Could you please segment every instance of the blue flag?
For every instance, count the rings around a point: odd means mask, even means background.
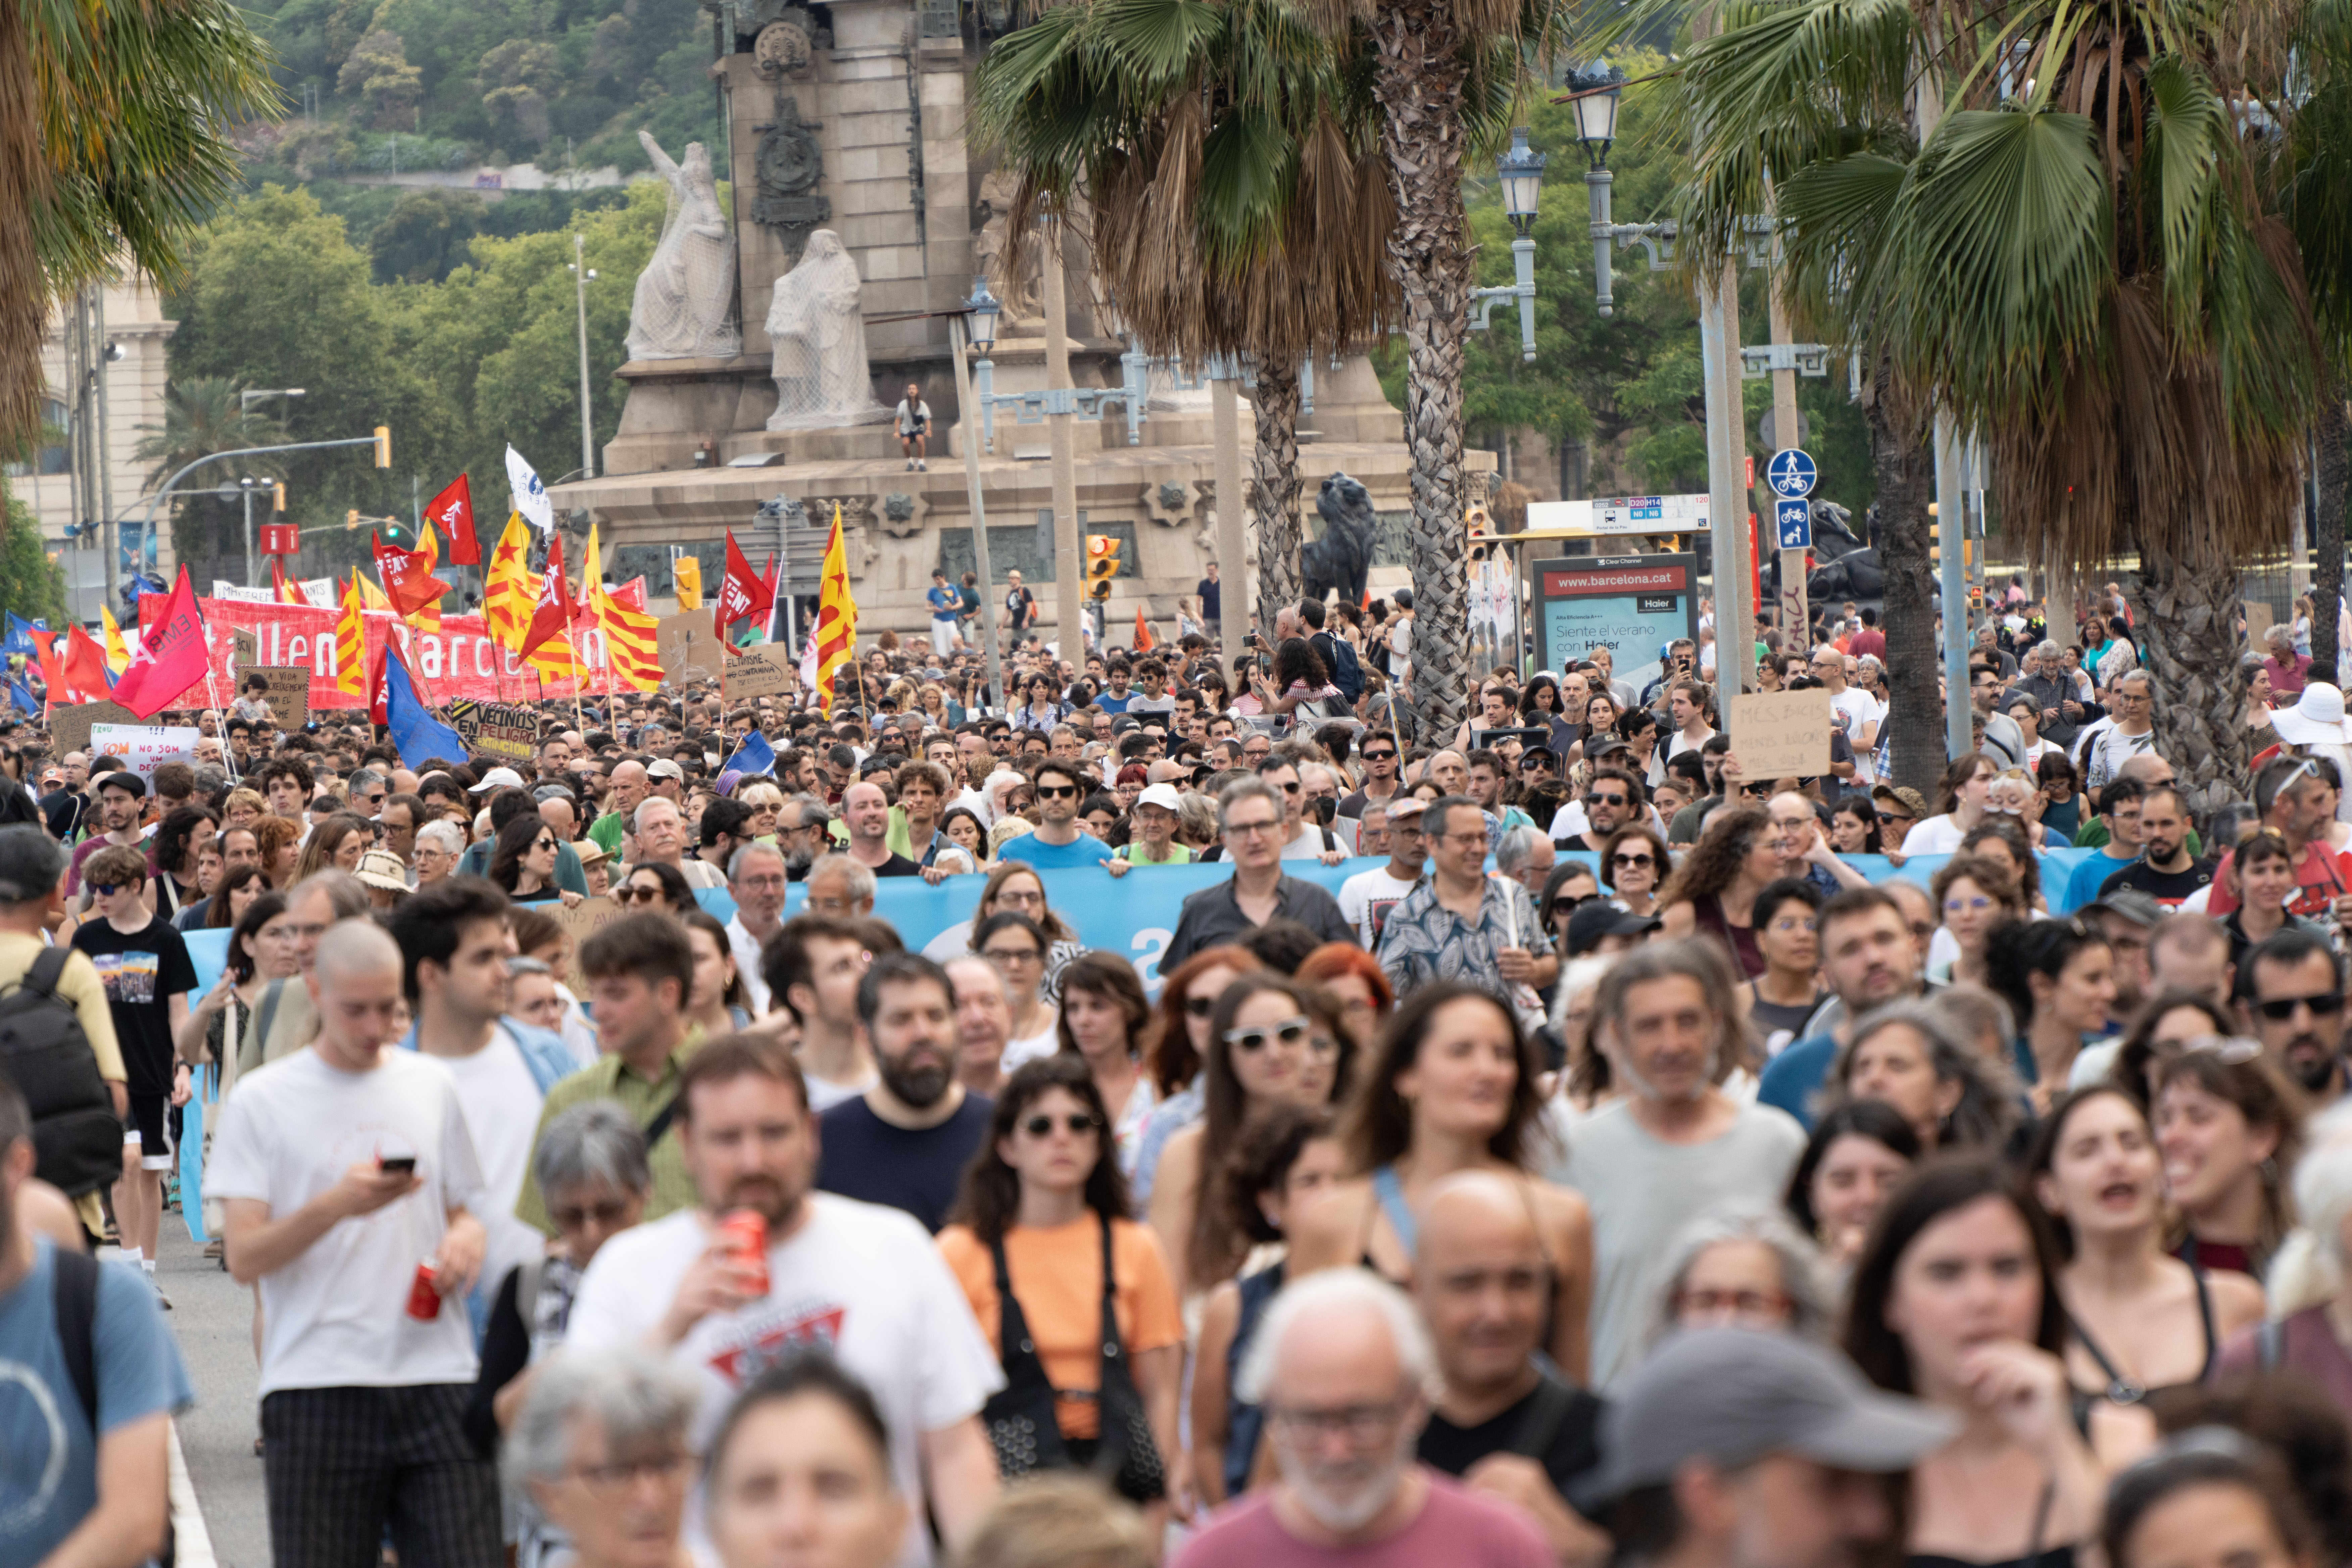
[[[14,707],[28,714],[38,716],[42,710],[42,704],[33,694],[24,678],[20,675],[8,680],[8,694],[10,701]]]
[[[772,747],[761,734],[755,731],[747,736],[740,749],[722,765],[721,772],[736,771],[747,775],[772,774],[776,760]]]
[[[465,740],[454,729],[434,718],[416,692],[396,646],[388,650],[386,673],[386,725],[404,767],[420,768],[427,759],[438,757],[456,762],[464,760],[469,752]]]
[[[30,635],[33,631],[47,632],[45,618],[28,621],[13,612],[7,612],[5,618],[6,630],[5,639],[0,639],[0,654],[22,654],[32,657],[37,650]]]

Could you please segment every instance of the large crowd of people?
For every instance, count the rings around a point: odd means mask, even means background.
[[[251,1300],[257,1456],[275,1560],[289,1568],[677,1568],[1222,1564],[1843,1568],[1872,1552],[1926,1568],[2323,1568],[2352,1559],[2352,1113],[2344,1110],[2352,745],[2334,674],[2278,626],[2246,722],[2257,754],[2243,808],[2192,813],[2165,755],[2160,691],[2113,586],[2080,614],[2095,642],[2058,647],[2021,595],[1996,597],[1971,655],[1979,748],[1953,759],[1933,797],[1890,782],[1884,640],[1871,609],[1827,610],[1808,646],[1765,645],[1760,683],[1830,694],[1835,731],[1822,775],[1751,780],[1719,725],[1712,620],[1634,689],[1606,646],[1560,669],[1487,673],[1458,732],[1424,734],[1389,702],[1412,655],[1411,605],[1282,606],[1269,645],[1226,660],[1204,637],[1066,660],[1016,637],[995,705],[959,629],[863,649],[828,710],[697,686],[545,708],[530,754],[403,760],[357,715],[282,726],[258,693],[195,716],[196,755],[152,769],[54,748],[41,723],[0,724],[0,1568],[132,1568],[169,1552],[168,1423],[193,1398],[155,1256],[174,1207]],[[880,880],[963,879],[971,913],[915,931]],[[1166,934],[1155,952],[1088,940],[1079,879]]]

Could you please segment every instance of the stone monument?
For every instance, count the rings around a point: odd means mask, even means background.
[[[636,281],[626,340],[627,351],[634,361],[716,358],[731,359],[741,351],[740,334],[732,318],[737,245],[726,213],[720,206],[709,158],[703,143],[688,142],[681,163],[669,160],[649,132],[639,132],[639,140],[670,192],[664,229],[650,261]]]
[[[777,405],[764,425],[769,431],[819,429],[872,423],[890,417],[873,395],[862,311],[861,283],[856,265],[833,230],[821,228],[811,234],[799,264],[774,283],[765,326],[771,340]]]

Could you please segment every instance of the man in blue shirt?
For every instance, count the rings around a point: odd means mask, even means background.
[[[19,1197],[32,1179],[35,1153],[26,1103],[13,1085],[0,1077],[0,1565],[70,1562],[96,1568],[134,1568],[161,1553],[168,1515],[168,1430],[171,1415],[194,1403],[190,1381],[163,1324],[154,1295],[133,1269],[95,1263],[84,1254],[61,1255],[55,1241],[26,1227],[19,1219]]]
[[[1109,846],[1077,826],[1078,810],[1087,791],[1100,786],[1085,778],[1080,764],[1050,760],[1038,767],[1034,779],[1041,824],[1034,832],[1007,841],[999,850],[999,861],[1019,860],[1039,870],[1103,865],[1113,856]]]
[[[943,661],[950,656],[955,644],[959,618],[963,612],[963,597],[950,585],[948,574],[944,569],[935,567],[931,574],[932,582],[926,596],[931,614],[930,638],[935,657]]]

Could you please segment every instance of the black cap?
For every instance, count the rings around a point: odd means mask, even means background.
[[[1595,900],[1578,908],[1570,917],[1567,936],[1568,955],[1575,958],[1591,951],[1609,936],[1643,934],[1657,929],[1663,924],[1659,917],[1636,915],[1620,909],[1603,900]]]

